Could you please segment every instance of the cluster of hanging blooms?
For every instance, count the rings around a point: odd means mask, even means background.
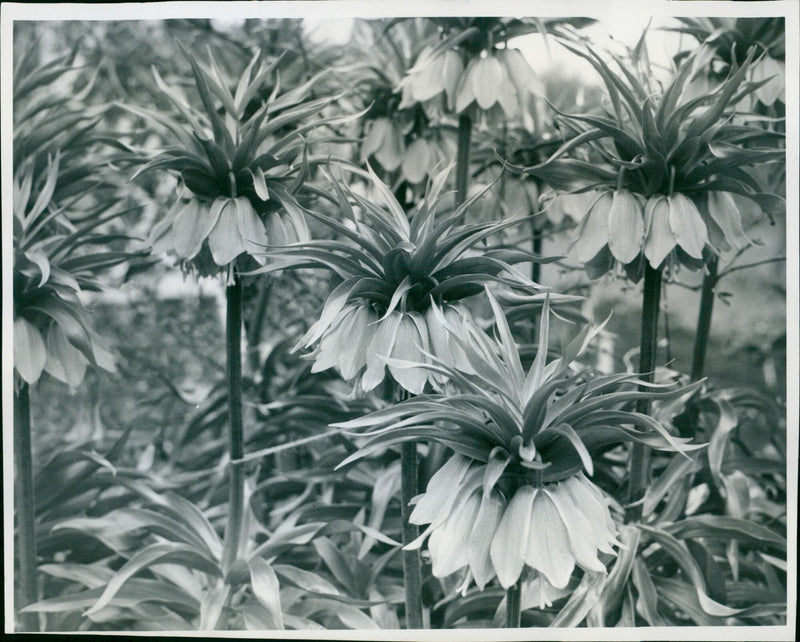
[[[413,62],[416,44],[438,38],[435,28],[429,21],[398,20],[388,30],[378,26],[374,21],[356,21],[357,38],[363,56],[368,62],[358,66],[357,90],[368,107],[363,123],[360,155],[362,162],[369,162],[388,172],[397,172],[400,178],[412,186],[424,187],[424,182],[435,170],[437,166],[454,156],[456,145],[445,129],[439,127],[441,113],[435,109],[428,111],[423,106],[430,98],[425,94],[406,101],[396,89]],[[422,58],[430,50],[429,46],[421,51]],[[424,83],[419,86],[429,87],[430,83]]]
[[[304,126],[305,120],[320,113],[331,102],[328,98],[309,99],[316,78],[279,96],[276,75],[280,57],[269,64],[257,53],[243,72],[232,94],[226,77],[211,58],[209,68],[188,55],[203,108],[197,109],[190,105],[178,88],[168,85],[154,69],[156,82],[177,110],[176,118],[129,105],[125,108],[150,119],[163,128],[176,144],[163,150],[141,168],[137,174],[154,169],[177,171],[184,187],[170,212],[153,226],[148,243],[156,251],[173,251],[184,263],[197,269],[203,274],[213,274],[242,255],[247,255],[263,265],[267,244],[282,245],[310,238],[307,227],[294,193],[302,184],[307,169],[305,133],[335,120],[324,117]],[[271,81],[275,85],[268,99],[262,99]]]
[[[768,214],[782,210],[785,204],[781,198],[765,192],[748,170],[760,164],[782,161],[784,150],[757,146],[767,136],[780,136],[759,126],[730,122],[733,107],[764,84],[747,80],[756,50],[751,50],[739,67],[733,62],[728,76],[713,93],[697,98],[687,98],[685,88],[695,68],[695,56],[702,55],[703,48],[683,61],[672,82],[660,93],[651,88],[649,74],[633,65],[634,72],[628,71],[623,60],[613,57],[626,74],[616,74],[591,47],[582,48],[564,40],[564,46],[589,61],[604,78],[610,101],[608,113],[603,116],[558,113],[557,119],[577,134],[545,162],[521,171],[536,175],[562,193],[585,192],[592,194],[571,249],[572,257],[584,264],[591,277],[600,276],[619,263],[634,281],[641,277],[645,263],[656,269],[679,264],[698,270],[714,255],[752,243],[744,231],[737,198],[748,198]],[[572,159],[565,156],[571,150],[582,150],[584,155]]]
[[[507,41],[515,36],[551,28],[542,22],[504,18],[434,19],[443,31],[438,42],[423,47],[415,62],[398,84],[397,89],[402,94],[401,109],[418,103],[443,105],[449,113],[462,114],[478,109],[482,117],[494,121],[520,118],[527,129],[532,130],[534,125],[529,109],[531,96],[542,92],[542,86],[523,54],[518,49],[507,46]]]
[[[679,250],[685,263],[691,258],[701,262],[706,244],[718,250],[741,249],[752,242],[744,231],[738,206],[729,192],[712,191],[703,195],[698,203],[679,192],[669,195],[657,194],[646,200],[626,189],[612,191],[595,192],[578,228],[577,237],[570,250],[573,257],[580,262],[598,267],[603,272],[610,268],[609,262],[617,261],[623,265],[631,263],[643,254],[653,268],[658,269],[670,254]]]
[[[460,53],[454,49],[444,49],[438,46],[424,49],[414,65],[399,83],[399,88],[402,92],[401,108],[434,99],[443,93],[449,110],[461,114],[474,104],[481,110],[488,111],[496,106],[501,109],[506,118],[512,119],[527,111],[528,99],[541,85],[529,64],[519,50],[510,48],[495,49],[470,59],[465,67]]]
[[[433,356],[468,369],[469,364],[458,345],[453,345],[443,330],[443,321],[458,325],[470,315],[459,301],[481,292],[485,283],[492,282],[517,290],[531,302],[545,298],[538,286],[513,267],[514,263],[540,260],[525,251],[487,248],[478,254],[472,250],[477,244],[508,227],[519,224],[521,218],[497,222],[465,223],[464,215],[480,193],[453,211],[437,211],[442,205],[442,191],[451,169],[443,169],[429,182],[427,192],[409,218],[391,191],[370,169],[363,174],[376,190],[378,199],[365,199],[329,175],[329,179],[339,202],[340,219],[309,210],[307,214],[340,233],[346,240],[319,240],[270,251],[274,263],[258,270],[269,271],[293,265],[329,270],[340,281],[328,297],[318,320],[298,342],[296,348],[314,348],[309,354],[315,372],[335,368],[362,393],[373,389],[385,380],[387,366],[392,379],[411,394],[422,394],[428,382],[435,385],[438,375],[422,366]],[[392,364],[392,357],[417,362],[415,367],[398,367]],[[557,296],[558,300],[572,300],[570,296]]]
[[[360,374],[361,391],[368,392],[384,381],[387,357],[403,358],[423,363],[427,361],[426,353],[433,353],[468,368],[468,363],[458,346],[452,346],[431,308],[424,312],[394,310],[381,317],[371,306],[351,303],[341,309],[327,329],[323,323],[316,323],[301,340],[300,346],[313,345],[321,335],[318,347],[312,354],[314,361],[311,372],[319,372],[334,367],[345,380],[352,380]],[[394,380],[412,394],[422,394],[428,380],[434,381],[437,377],[423,368],[400,368],[389,365],[388,370]],[[445,304],[443,314],[455,323],[456,318],[470,313],[463,307]],[[325,320],[332,308],[326,308],[322,315]]]
[[[394,120],[387,117],[380,117],[369,121],[366,127],[366,134],[361,151],[362,160],[373,158],[387,171],[400,170],[401,176],[411,184],[420,184],[431,175],[436,167],[441,165],[446,159],[453,156],[452,141],[435,133],[417,136],[406,144],[403,127]]]
[[[676,17],[682,25],[668,29],[694,37],[704,48],[702,57],[696,66],[699,73],[690,82],[687,90],[691,98],[712,92],[716,89],[720,74],[724,73],[733,61],[744,56],[750,47],[755,46],[759,55],[754,61],[748,73],[748,79],[758,84],[751,98],[770,109],[778,102],[784,102],[785,84],[785,35],[782,22],[771,18],[734,18],[730,17],[698,18]]]
[[[425,438],[447,446],[456,452],[430,480],[424,493],[415,499],[410,522],[428,526],[410,548],[422,546],[427,538],[434,576],[441,578],[462,571],[464,592],[473,580],[481,589],[496,576],[505,589],[525,575],[538,574],[555,589],[565,587],[576,567],[588,572],[605,573],[605,564],[600,555],[613,555],[617,539],[608,499],[583,473],[594,474],[591,448],[629,441],[644,443],[657,449],[684,452],[698,447],[672,435],[654,418],[627,409],[625,404],[640,399],[674,399],[695,389],[699,384],[685,387],[648,384],[649,390],[636,390],[642,384],[637,375],[596,375],[571,365],[603,326],[588,326],[569,343],[561,357],[547,362],[549,346],[549,301],[542,310],[537,353],[527,373],[522,368],[520,357],[505,316],[494,296],[487,290],[498,338],[491,338],[468,318],[461,318],[457,325],[444,318],[437,305],[431,308],[470,367],[468,372],[431,355],[428,363],[416,363],[408,359],[388,358],[386,363],[400,369],[425,368],[449,380],[447,394],[425,394],[338,426],[366,439],[361,448],[341,463],[340,467],[404,441]]]
[[[432,476],[424,494],[418,497],[410,518],[411,523],[428,526],[422,536],[409,546],[418,547],[427,536],[433,575],[440,578],[468,569],[462,590],[473,580],[481,590],[496,576],[503,587],[508,588],[517,582],[526,567],[542,575],[553,588],[565,588],[576,566],[584,570],[604,573],[606,569],[597,552],[613,555],[616,544],[616,527],[608,508],[609,500],[581,472],[560,482],[540,485],[526,484],[519,486],[509,501],[499,490],[485,488],[488,466],[457,454]]]

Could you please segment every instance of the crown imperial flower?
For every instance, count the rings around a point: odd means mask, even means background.
[[[760,88],[755,82],[747,82],[748,74],[764,62],[753,63],[757,48],[751,47],[740,65],[733,61],[727,78],[710,94],[693,98],[687,91],[687,84],[705,51],[703,47],[682,62],[671,82],[661,92],[653,91],[647,72],[626,69],[627,62],[611,54],[623,73],[616,73],[594,49],[561,39],[563,46],[592,64],[604,80],[610,101],[606,115],[557,113],[557,119],[576,132],[575,137],[562,145],[548,160],[523,170],[550,184],[559,193],[578,193],[593,190],[596,195],[587,209],[571,249],[573,257],[584,264],[590,276],[599,276],[620,263],[631,278],[638,281],[643,272],[642,254],[654,269],[661,269],[669,257],[696,271],[711,257],[733,247],[740,248],[750,242],[742,231],[738,207],[729,207],[732,193],[751,200],[767,213],[784,211],[786,201],[773,194],[762,192],[759,183],[748,173],[750,167],[783,160],[785,152],[773,141],[781,135],[748,123],[732,122],[737,103]],[[566,158],[566,154],[577,147],[591,147],[596,159]],[[757,147],[755,141],[770,140],[770,146]],[[608,146],[595,143],[601,139],[610,139]]]
[[[307,213],[345,236],[347,241],[321,240],[274,250],[268,254],[279,262],[260,271],[271,271],[294,263],[331,270],[344,280],[331,292],[318,319],[296,344],[295,349],[310,348],[315,372],[335,367],[346,380],[354,380],[361,392],[372,390],[384,380],[387,368],[393,380],[410,393],[421,394],[428,383],[442,383],[444,375],[424,368],[432,356],[469,369],[463,349],[441,325],[447,323],[457,328],[469,318],[459,300],[481,292],[485,283],[494,282],[519,289],[535,299],[539,287],[513,268],[515,262],[539,260],[528,253],[515,250],[489,249],[478,255],[470,249],[494,233],[516,224],[518,220],[487,223],[463,223],[463,214],[480,195],[476,195],[454,211],[437,213],[449,167],[430,180],[425,197],[410,219],[386,185],[370,169],[365,175],[377,189],[383,204],[368,201],[330,177],[345,219],[353,226],[346,226],[323,214],[311,211]],[[362,212],[357,217],[347,197],[360,206]]]
[[[431,354],[427,363],[413,361],[413,357],[389,358],[387,363],[398,368],[423,368],[449,378],[447,394],[427,394],[337,426],[347,429],[369,428],[364,445],[339,465],[343,466],[389,446],[422,437],[437,441],[456,452],[431,478],[424,493],[415,500],[410,522],[428,527],[409,547],[419,547],[427,540],[435,577],[443,577],[467,568],[463,589],[473,580],[482,589],[495,575],[506,589],[520,579],[526,567],[542,575],[553,588],[564,588],[576,566],[588,572],[606,572],[598,553],[613,555],[617,537],[607,498],[582,473],[593,474],[592,448],[622,441],[638,441],[663,450],[687,451],[697,447],[671,435],[655,418],[626,409],[626,404],[641,398],[671,400],[696,388],[698,384],[656,392],[630,389],[643,383],[634,374],[594,376],[570,366],[603,326],[587,327],[565,348],[563,356],[548,363],[549,301],[543,307],[537,353],[526,374],[503,312],[494,296],[487,291],[498,337],[495,341],[466,319],[456,328],[446,321],[435,303],[430,306],[471,368],[468,372]]]

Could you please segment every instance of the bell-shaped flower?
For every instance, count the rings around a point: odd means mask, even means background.
[[[176,172],[189,195],[181,195],[170,213],[155,224],[150,235],[150,244],[155,251],[174,251],[186,266],[212,274],[246,253],[263,265],[267,243],[277,244],[309,238],[302,230],[306,224],[293,220],[303,213],[295,197],[303,185],[303,173],[308,171],[308,158],[298,159],[308,142],[307,135],[319,127],[353,118],[318,116],[333,99],[309,98],[319,79],[318,75],[282,94],[276,73],[281,58],[268,62],[259,51],[237,79],[227,78],[211,59],[209,67],[186,51],[202,107],[192,105],[180,88],[171,85],[154,69],[156,84],[175,108],[173,112],[132,108],[137,115],[147,117],[166,132],[171,145],[152,156],[143,157],[137,175],[157,168]],[[257,97],[263,94],[270,97],[266,100]]]
[[[414,184],[420,183],[428,177],[431,171],[440,159],[435,145],[431,142],[423,137],[419,137],[409,144],[403,156],[402,163],[402,172],[403,176],[409,183]]]
[[[590,261],[607,245],[609,233],[609,216],[614,197],[611,192],[604,191],[596,194],[585,212],[577,231],[577,237],[571,247],[571,254],[577,260],[583,263]]]
[[[264,225],[258,217],[248,198],[244,197],[233,198],[221,197],[214,200],[209,209],[211,218],[215,222],[208,235],[208,244],[215,262],[220,266],[226,265],[241,254],[246,252],[258,256],[263,261],[262,256],[269,243]]]
[[[670,228],[677,244],[692,258],[701,259],[704,246],[708,239],[707,230],[697,207],[691,199],[683,194],[676,192],[667,197],[669,211],[668,215]]]
[[[669,203],[666,196],[658,195],[649,199],[645,206],[645,218],[647,227],[644,248],[644,254],[653,268],[659,268],[676,245],[675,237],[670,226],[669,213]]]
[[[47,353],[44,340],[37,327],[26,318],[20,316],[15,319],[13,324],[14,350],[14,364],[15,368],[24,381],[30,384],[35,383],[39,378],[45,366],[47,359]]]
[[[398,83],[398,90],[402,91],[402,97],[399,108],[403,109],[411,106],[416,103],[421,103],[434,99],[444,92],[447,99],[448,107],[452,109],[455,99],[456,88],[463,73],[464,67],[461,55],[454,49],[438,50],[432,46],[425,46],[414,65]]]
[[[722,191],[710,191],[698,203],[698,208],[708,229],[709,235],[709,241],[712,246],[725,250],[733,248],[741,249],[754,243],[744,231],[740,209],[733,196],[730,192]]]
[[[512,586],[519,578],[524,565],[541,573],[554,588],[565,588],[576,565],[585,571],[606,572],[605,566],[598,557],[598,552],[614,555],[613,545],[617,545],[616,529],[608,508],[608,502],[597,487],[586,479],[581,472],[560,482],[540,487],[525,485],[517,490],[505,511],[491,544],[490,555],[500,583],[505,588]]]
[[[615,259],[624,265],[636,259],[641,253],[644,236],[644,226],[642,204],[639,197],[633,194],[628,189],[621,189],[614,192],[608,215],[608,246]]]
[[[474,103],[481,110],[488,111],[496,104],[500,106],[507,118],[513,118],[517,115],[519,107],[517,90],[511,81],[505,67],[496,56],[490,53],[484,57],[475,58],[470,61],[459,83],[457,91],[455,108],[458,113],[462,113]]]
[[[385,117],[381,117],[368,121],[367,132],[361,148],[361,156],[364,161],[373,158],[379,162],[383,168],[389,171],[395,171],[403,162],[405,157],[402,133],[391,119]]]
[[[785,82],[785,63],[782,61],[778,61],[768,55],[764,55],[761,59],[754,64],[750,73],[751,80],[755,82],[760,82],[769,79],[765,84],[755,90],[755,94],[759,101],[767,106],[773,106],[777,99],[784,102]]]
[[[53,323],[48,330],[46,343],[47,359],[44,368],[53,377],[72,387],[77,386],[83,379],[89,361],[69,340],[59,324]]]

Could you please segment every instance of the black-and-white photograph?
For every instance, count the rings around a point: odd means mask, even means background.
[[[431,640],[632,639],[795,639],[798,415],[798,2],[340,2],[309,2],[2,5],[3,422],[5,631],[279,638]]]

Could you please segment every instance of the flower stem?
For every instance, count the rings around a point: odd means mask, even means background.
[[[401,498],[402,542],[405,547],[419,536],[419,529],[417,525],[410,523],[409,519],[411,511],[410,500],[419,494],[418,465],[417,446],[415,442],[406,442],[402,444],[401,457]],[[402,551],[402,557],[405,585],[405,598],[407,629],[422,628],[421,560],[419,549]]]
[[[23,382],[19,390],[15,404],[14,439],[15,458],[17,466],[16,503],[18,536],[17,540],[20,577],[20,591],[21,603],[18,608],[26,606],[38,600],[36,553],[35,512],[35,503],[31,439],[31,427],[29,385]],[[38,615],[34,613],[26,613],[19,616],[21,626],[23,631],[38,631]]]
[[[652,382],[654,377],[658,332],[658,320],[660,308],[661,282],[661,271],[647,264],[645,268],[643,300],[641,318],[640,352],[639,371],[643,380]],[[633,443],[629,458],[629,503],[637,502],[643,495],[649,480],[649,448],[643,444]],[[628,507],[627,515],[628,521],[635,521],[641,518],[641,503]],[[636,411],[643,414],[649,414],[651,405],[649,399],[638,399],[636,405]]]
[[[242,321],[242,285],[239,277],[234,275],[234,282],[226,288],[226,343],[229,415],[229,454],[232,461],[242,460],[244,452],[244,439],[242,413],[242,357],[241,353]],[[238,558],[240,541],[244,515],[244,475],[243,462],[230,463],[228,520],[225,536],[223,559],[223,568],[227,569]]]
[[[697,381],[703,377],[707,345],[710,333],[712,315],[714,303],[714,291],[718,278],[718,264],[717,257],[713,256],[708,264],[708,273],[704,275],[701,298],[693,351],[691,374],[692,381]]]
[[[541,256],[542,248],[542,236],[541,229],[539,229],[538,225],[534,225],[532,233],[532,252],[534,255]],[[538,284],[541,277],[541,266],[539,262],[535,261],[532,264],[532,281]]]
[[[521,624],[521,581],[519,580],[506,591],[506,628],[519,628]]]
[[[470,147],[472,123],[470,116],[465,113],[459,116],[457,145],[456,168],[456,207],[460,206],[467,198],[470,157]]]

